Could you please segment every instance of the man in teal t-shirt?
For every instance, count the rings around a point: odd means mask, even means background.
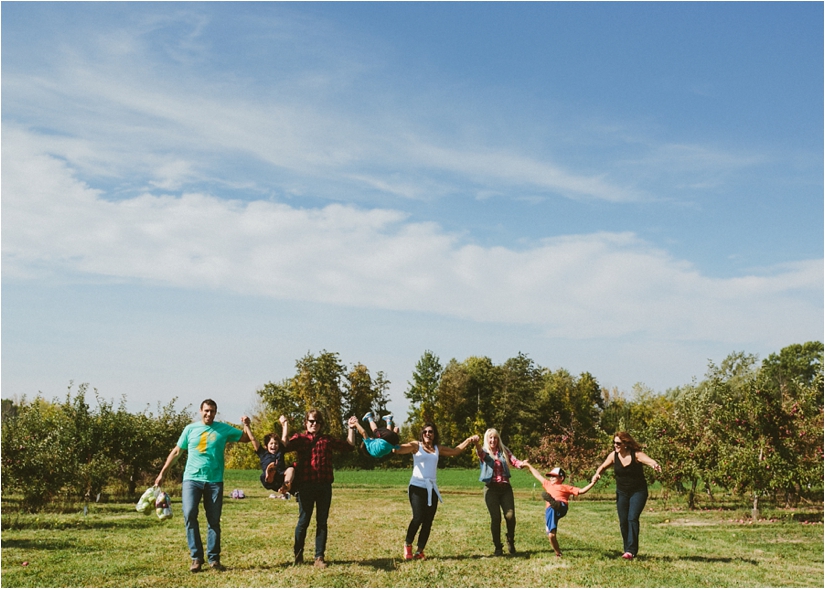
[[[182,486],[182,508],[192,563],[190,567],[191,572],[199,572],[204,561],[204,554],[198,519],[199,503],[203,500],[208,525],[207,544],[207,554],[210,567],[216,570],[223,570],[220,560],[220,520],[222,507],[225,458],[224,453],[226,444],[230,442],[250,442],[246,433],[225,423],[214,421],[217,411],[217,405],[211,398],[203,401],[200,408],[201,422],[187,425],[169,456],[155,482],[155,486],[160,486],[169,468],[176,463],[182,450],[188,451]]]

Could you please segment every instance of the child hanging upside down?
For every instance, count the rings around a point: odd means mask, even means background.
[[[362,448],[371,456],[377,458],[381,458],[390,454],[400,447],[399,428],[392,425],[393,414],[384,415],[383,419],[386,423],[386,427],[377,425],[372,412],[368,412],[363,419],[369,422],[371,430],[371,435],[362,427],[355,416],[350,417],[348,423],[351,428],[357,428],[363,439]]]
[[[294,475],[294,470],[292,466],[287,467],[282,450],[284,442],[273,433],[265,434],[262,447],[251,432],[251,420],[247,417],[243,424],[243,428],[259,457],[262,471],[260,479],[264,488],[275,491],[289,498],[289,493]],[[282,421],[283,434],[282,439],[287,433],[286,427]]]

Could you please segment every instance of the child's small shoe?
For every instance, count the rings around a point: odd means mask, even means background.
[[[393,415],[394,414],[390,413],[383,416],[383,421],[384,419],[387,423],[388,425],[388,428],[391,423],[393,418]]]
[[[364,416],[362,419],[365,421],[374,421],[374,417],[372,412],[370,411],[368,411]]]

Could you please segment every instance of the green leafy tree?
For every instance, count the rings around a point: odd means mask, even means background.
[[[436,416],[435,411],[438,398],[438,389],[443,369],[437,356],[427,349],[417,363],[412,376],[412,382],[408,382],[409,387],[405,394],[410,403],[410,409],[408,413],[408,422],[412,431],[417,431],[424,422],[434,421]]]

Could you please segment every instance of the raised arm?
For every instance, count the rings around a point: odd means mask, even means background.
[[[579,495],[587,493],[596,483],[596,481],[591,480],[591,482],[587,485],[579,490]]]
[[[508,452],[507,456],[510,462],[510,464],[516,468],[520,469],[527,465],[527,461],[523,461],[516,458],[513,454]]]
[[[238,441],[238,443],[246,443],[251,441],[251,431],[245,427],[243,433],[241,437]],[[250,420],[245,414],[241,418],[241,423],[249,422]]]
[[[251,420],[246,416],[242,416],[242,423],[244,434],[247,437],[248,441],[252,443],[253,447],[256,452],[259,450],[260,445],[251,430]],[[240,441],[246,441],[242,437]]]
[[[395,451],[396,454],[409,454],[417,452],[419,448],[419,442],[414,440],[409,442],[402,444]]]
[[[540,472],[533,467],[529,462],[523,460],[522,464],[527,466],[531,473],[538,481],[543,483],[546,479],[542,476]]]
[[[662,471],[661,467],[658,462],[657,462],[648,456],[643,452],[636,452],[636,459],[643,464],[653,468],[657,473]]]
[[[439,446],[439,453],[444,456],[448,457],[460,455],[466,448],[472,444],[477,443],[479,439],[479,435],[475,435],[469,437],[459,444],[456,448],[452,448],[441,446]]]
[[[615,452],[611,452],[605,460],[597,469],[594,475],[591,480],[593,482],[597,482],[600,478],[602,472],[614,463],[615,456]]]
[[[355,428],[352,427],[352,422],[354,419],[356,424],[358,420],[354,416],[350,418],[350,426],[348,429],[347,441],[351,446],[355,447]]]
[[[279,421],[282,426],[282,434],[281,438],[282,444],[285,449],[288,444],[289,425],[288,420],[284,414],[279,417]]]

